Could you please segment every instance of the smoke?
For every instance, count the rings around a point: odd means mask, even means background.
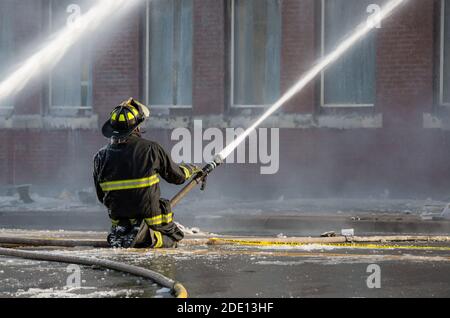
[[[97,2],[86,14],[82,15],[73,23],[68,25],[63,29],[53,36],[55,37],[41,49],[26,60],[10,75],[0,84],[0,100],[1,100],[16,94],[22,90],[30,80],[42,73],[50,71],[67,53],[71,48],[85,36],[97,29],[119,13],[125,13],[142,0],[97,0]]]

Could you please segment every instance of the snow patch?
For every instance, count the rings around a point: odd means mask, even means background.
[[[199,236],[201,237],[206,236],[215,235],[215,234],[207,232],[201,231],[199,228],[195,227],[190,228],[183,225],[177,222],[174,223],[182,230],[184,234],[187,234],[193,236]]]
[[[44,289],[36,288],[31,288],[25,291],[20,291],[11,294],[14,295],[12,296],[26,298],[24,297],[35,298],[105,298],[126,297],[126,298],[139,296],[143,294],[143,291],[127,289],[116,289],[105,291],[96,291],[85,293],[84,291],[88,290],[97,289],[95,287],[91,287],[69,288],[66,287],[61,289],[53,288]]]
[[[158,294],[166,294],[171,292],[172,291],[168,288],[163,288],[159,289],[155,292]]]

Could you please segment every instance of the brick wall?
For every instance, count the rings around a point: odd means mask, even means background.
[[[0,129],[0,184],[23,183],[31,183],[44,186],[55,187],[55,184],[70,187],[85,186],[91,184],[91,175],[92,157],[99,148],[105,141],[98,130],[69,130],[60,129],[56,130],[16,129],[10,130]],[[94,112],[100,116],[100,126],[111,110],[118,102],[131,96],[140,97],[140,77],[141,73],[140,60],[140,36],[139,27],[141,10],[137,10],[133,18],[121,20],[121,27],[103,31],[96,41],[96,47],[93,79],[94,85],[94,93],[93,100]],[[16,20],[18,33],[17,38],[18,50],[28,52],[29,48],[36,44],[46,31],[47,20],[42,1],[25,0],[17,3],[17,13],[21,18]],[[44,98],[47,75],[31,81],[16,98],[14,116],[45,114],[45,102]]]
[[[16,2],[16,11],[17,17],[15,21],[16,39],[16,56],[21,59],[24,58],[22,52],[24,51],[30,54],[30,48],[39,43],[39,41],[42,37],[43,29],[48,25],[48,21],[45,21],[45,14],[38,14],[43,11],[42,1],[24,0]],[[15,99],[15,114],[20,115],[24,115],[37,114],[41,113],[41,106],[43,95],[43,84],[47,79],[49,77],[44,76],[32,79]]]
[[[100,115],[102,123],[116,105],[121,101],[126,99],[131,96],[139,98],[143,95],[140,89],[140,80],[144,70],[141,67],[141,55],[144,54],[144,49],[141,44],[141,35],[139,31],[141,23],[141,12],[145,12],[143,6],[139,10],[134,12],[129,18],[120,20],[120,28],[111,28],[104,33],[106,34],[101,34],[95,47],[95,56],[93,82],[93,104],[95,112]]]
[[[383,23],[383,27],[378,31],[377,46],[377,79],[376,83],[377,87],[376,102],[378,107],[384,114],[384,124],[386,128],[407,127],[422,128],[422,112],[431,112],[433,103],[433,79],[434,57],[434,7],[436,2],[432,0],[425,1],[410,1],[399,11]]]
[[[281,66],[281,91],[285,92],[307,71],[317,58],[315,39],[316,35],[315,24],[315,9],[318,4],[316,0],[283,0],[282,5],[282,43]],[[308,113],[314,112],[315,103],[314,88],[314,83],[312,83],[299,95],[292,99],[283,109],[285,112]]]
[[[342,130],[332,129],[282,129],[280,137],[280,172],[273,176],[261,176],[257,165],[232,165],[221,167],[211,179],[209,190],[246,198],[249,194],[267,197],[285,194],[301,196],[348,194],[379,194],[387,188],[394,194],[414,193],[423,196],[431,194],[445,194],[450,185],[450,135],[449,131],[422,129],[422,113],[433,112],[433,77],[436,15],[434,11],[438,2],[433,0],[408,1],[406,6],[383,23],[383,28],[377,31],[377,81],[376,110],[383,113],[383,128]],[[0,130],[0,183],[22,182],[46,185],[56,184],[66,186],[90,185],[92,156],[105,141],[98,130],[42,130]],[[195,115],[222,114],[227,112],[228,98],[228,33],[227,0],[194,0],[193,69],[193,106]],[[142,35],[139,31],[142,20],[137,11],[132,18],[124,20],[121,26],[98,41],[94,71],[94,111],[100,116],[99,125],[103,123],[113,106],[119,101],[131,96],[142,97],[141,85],[142,71],[141,65]],[[292,85],[317,57],[317,0],[282,0],[282,24],[281,87],[283,92]],[[18,101],[17,114],[40,114],[42,107],[42,89],[36,84],[28,87]],[[288,113],[314,113],[318,104],[313,83],[302,94],[295,97],[283,110]],[[173,143],[170,139],[170,130],[149,130],[147,137],[161,142],[168,150]],[[22,25],[23,41],[39,33],[39,21],[29,18]],[[20,5],[37,5],[39,1],[23,0]]]
[[[195,114],[220,114],[224,112],[225,108],[225,78],[226,74],[225,65],[226,52],[225,39],[225,7],[226,1],[222,0],[209,1],[199,0],[194,0],[194,16],[193,21],[194,25],[193,48],[193,102]]]

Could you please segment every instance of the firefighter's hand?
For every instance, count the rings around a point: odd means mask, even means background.
[[[188,164],[184,163],[180,165],[180,168],[184,171],[186,179],[190,179],[193,176],[197,174],[202,171],[198,166],[192,164]]]

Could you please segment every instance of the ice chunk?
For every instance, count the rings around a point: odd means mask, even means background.
[[[156,291],[157,294],[162,294],[169,293],[172,291],[168,288],[162,288]]]

